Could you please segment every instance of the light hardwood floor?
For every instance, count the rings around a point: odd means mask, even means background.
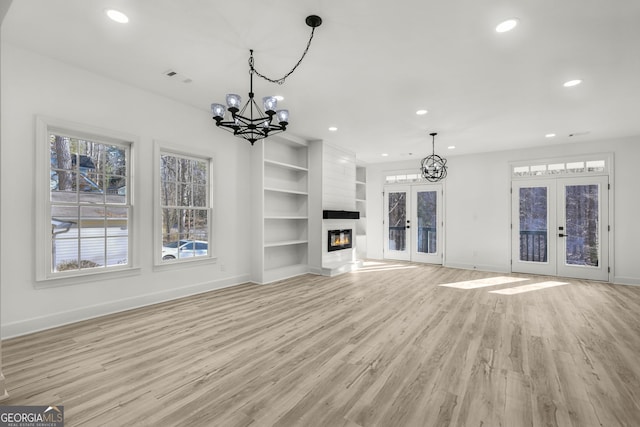
[[[640,288],[569,279],[567,285],[508,295],[489,292],[562,278],[514,275],[528,280],[474,289],[457,289],[438,285],[503,275],[404,263],[373,264],[361,271],[332,278],[308,275],[264,286],[247,284],[3,341],[3,367],[11,397],[3,405],[64,405],[67,426],[178,426],[497,426],[640,426]]]

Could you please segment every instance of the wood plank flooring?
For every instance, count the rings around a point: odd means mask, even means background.
[[[308,275],[264,286],[247,284],[3,341],[3,368],[10,397],[3,405],[64,405],[66,426],[430,426],[576,426],[640,426],[640,287],[524,275],[510,275],[528,280],[472,289],[457,289],[438,285],[505,275],[451,269],[417,264],[372,262],[361,271],[332,278]],[[563,281],[569,284],[510,295],[495,294],[490,291],[549,281]]]

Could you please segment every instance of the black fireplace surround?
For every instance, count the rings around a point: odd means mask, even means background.
[[[342,229],[340,230],[328,230],[328,252],[352,248],[352,229]]]

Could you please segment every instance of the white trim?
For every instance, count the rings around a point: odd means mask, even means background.
[[[615,157],[614,152],[599,153],[567,156],[520,161],[512,161],[508,163],[510,182],[509,188],[513,191],[513,182],[521,180],[552,179],[585,176],[608,176],[608,204],[609,208],[608,215],[608,257],[609,269],[608,280],[614,283],[618,283],[618,279],[623,281],[619,283],[633,284],[627,280],[635,281],[637,279],[619,278],[615,277],[615,246],[614,242],[615,226],[614,222],[615,218]],[[513,175],[513,170],[514,166],[561,162],[599,160],[606,159],[605,171],[597,173],[567,174],[517,177]],[[510,256],[509,271],[512,272],[512,240],[511,236],[509,240],[510,244],[509,251]],[[513,198],[510,194],[509,210],[510,208],[509,218],[512,218],[512,208]],[[512,236],[512,230],[509,226],[509,235]]]
[[[1,334],[2,340],[74,323],[124,311],[143,307],[163,302],[170,301],[215,290],[247,283],[250,279],[249,274],[244,274],[233,277],[212,281],[198,283],[180,288],[160,291],[114,301],[88,306],[24,320],[2,324]]]
[[[383,236],[382,240],[383,244],[382,251],[383,259],[397,259],[385,257],[389,253],[387,237],[388,235],[387,228],[386,199],[388,191],[398,190],[403,191],[408,187],[408,204],[412,203],[412,196],[414,187],[420,186],[429,187],[427,186],[439,187],[440,193],[438,197],[441,217],[439,220],[441,233],[438,244],[441,261],[432,265],[446,265],[446,249],[447,245],[446,236],[447,217],[446,204],[446,180],[442,180],[437,182],[430,182],[425,180],[413,181],[408,181],[404,183],[396,183],[386,184],[386,173],[383,171],[383,194],[382,198],[383,228],[382,226]],[[408,248],[409,254],[409,258],[411,259],[411,248]],[[415,262],[426,263],[422,261],[411,260]],[[412,216],[412,211],[407,214]],[[403,174],[399,170],[397,174]]]
[[[509,172],[511,180],[530,179],[539,179],[563,177],[596,176],[595,175],[613,175],[613,153],[608,153],[601,153],[577,155],[566,156],[551,158],[535,159],[523,161],[517,161],[509,162]],[[564,172],[560,173],[542,173],[538,175],[514,175],[514,168],[519,167],[524,167],[545,166],[562,163],[565,164],[575,162],[584,162],[586,168],[586,161],[605,160],[605,165],[603,171]]]
[[[496,265],[480,264],[475,264],[477,265],[472,264],[462,263],[447,263],[442,265],[445,267],[450,268],[469,270],[473,270],[486,272],[499,273],[509,273],[510,269],[503,266]]]
[[[640,286],[640,279],[636,278],[626,277],[622,277],[618,276],[613,278],[612,283],[616,284],[632,286]]]
[[[42,288],[47,287],[47,283],[51,283],[55,286],[70,285],[85,282],[87,277],[95,277],[98,281],[103,278],[114,277],[139,269],[139,245],[135,242],[136,226],[140,223],[138,209],[135,208],[134,196],[137,183],[134,179],[134,170],[139,166],[136,164],[135,147],[139,140],[136,136],[116,131],[44,116],[35,116],[35,123],[36,130],[34,143],[35,147],[35,219],[35,288]],[[64,273],[55,273],[51,271],[51,255],[49,242],[50,204],[49,199],[50,183],[50,150],[48,140],[50,132],[57,132],[71,137],[90,140],[100,143],[113,144],[127,146],[128,151],[127,166],[127,190],[128,204],[131,213],[128,225],[128,263],[122,267],[113,266],[108,268]],[[73,279],[81,276],[84,280]],[[43,237],[47,243],[43,245]]]
[[[153,266],[154,270],[174,269],[178,266],[186,266],[207,263],[215,263],[217,259],[217,244],[215,224],[217,219],[215,206],[216,184],[216,164],[215,151],[211,150],[196,149],[183,145],[154,140],[153,145],[153,180],[154,184],[153,197],[154,208],[153,229]],[[161,185],[160,168],[160,160],[162,153],[171,154],[196,160],[207,161],[208,165],[209,194],[208,194],[210,217],[208,227],[208,248],[209,252],[207,257],[187,258],[164,263],[161,258],[161,252],[157,249],[162,247],[162,218],[160,189]]]

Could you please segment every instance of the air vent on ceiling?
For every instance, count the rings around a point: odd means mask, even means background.
[[[583,131],[581,132],[577,132],[571,133],[567,136],[571,137],[584,136],[589,134],[591,132],[589,131]]]
[[[192,83],[193,80],[190,78],[180,74],[174,70],[170,69],[162,73],[166,76],[173,79],[177,79],[176,78],[186,84],[188,83]]]

